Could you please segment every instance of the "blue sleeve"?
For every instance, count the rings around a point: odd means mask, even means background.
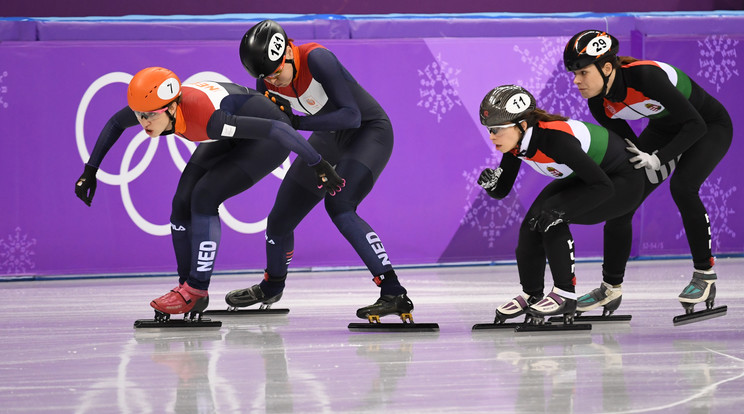
[[[333,53],[323,47],[311,51],[308,55],[308,67],[314,79],[322,85],[328,96],[329,102],[335,109],[319,114],[300,117],[298,129],[314,131],[354,129],[360,127],[362,118],[360,110],[350,86],[357,83],[341,64]]]
[[[311,166],[321,161],[321,155],[309,144],[305,138],[285,122],[280,120],[250,116],[235,115],[220,108],[212,115],[207,126],[208,136],[213,139],[271,139],[276,141],[305,160]],[[271,109],[275,108],[273,104],[267,103]],[[276,112],[281,113],[277,107]]]
[[[125,129],[139,124],[133,111],[127,106],[120,110],[109,119],[99,135],[87,164],[98,169],[102,161],[109,150],[117,141]]]

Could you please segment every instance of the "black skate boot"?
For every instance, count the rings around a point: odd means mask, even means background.
[[[418,331],[438,331],[438,324],[415,324],[410,312],[415,308],[413,304],[406,294],[401,294],[396,296],[390,295],[382,295],[374,304],[358,309],[356,313],[357,317],[363,319],[367,319],[369,323],[364,324],[354,323],[349,324],[349,329],[362,331],[371,330],[392,330],[396,331],[405,330],[409,331],[413,330]],[[399,315],[403,323],[402,324],[380,323],[380,317],[395,314]]]
[[[683,289],[678,298],[685,310],[685,314],[674,317],[673,322],[675,326],[687,324],[717,317],[724,316],[727,311],[727,306],[722,306],[714,309],[714,301],[716,294],[716,288],[715,283],[718,276],[714,273],[706,273],[695,271],[689,284]],[[699,302],[705,302],[706,308],[707,309],[695,312],[693,307]]]
[[[260,285],[256,284],[248,288],[234,290],[227,293],[225,299],[228,306],[227,310],[220,310],[206,311],[205,314],[216,315],[237,315],[260,314],[266,315],[269,314],[287,314],[290,309],[271,309],[271,306],[282,298],[283,290],[269,298],[264,293]],[[239,309],[257,304],[261,303],[258,309]]]
[[[548,295],[537,303],[530,305],[526,312],[530,316],[529,323],[516,327],[515,331],[520,332],[582,330],[591,330],[591,324],[574,324],[577,302],[575,298],[575,294],[558,289],[554,287]],[[563,315],[563,324],[553,324],[545,321],[546,316]]]
[[[475,324],[472,328],[473,330],[490,329],[512,329],[527,322],[531,316],[527,315],[524,322],[506,322],[507,320],[515,318],[525,314],[529,306],[536,303],[542,299],[542,294],[538,295],[529,295],[526,293],[522,293],[510,301],[498,307],[495,312],[495,318],[493,324]]]
[[[397,296],[389,295],[382,295],[374,304],[358,309],[356,313],[357,317],[363,319],[367,319],[373,323],[380,323],[380,317],[392,314],[396,314],[400,316],[404,323],[413,322],[411,312],[415,306],[405,293]]]

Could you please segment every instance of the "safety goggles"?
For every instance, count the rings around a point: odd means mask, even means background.
[[[492,134],[499,134],[500,131],[507,128],[512,127],[516,125],[516,123],[511,123],[507,124],[490,126],[487,127],[488,131]]]
[[[149,119],[165,112],[168,108],[167,105],[166,107],[152,111],[145,112],[135,111],[134,112],[138,120],[139,119],[147,120]]]
[[[282,61],[282,62],[275,72],[269,75],[267,75],[263,78],[269,79],[273,79],[279,76],[283,70],[284,67],[286,62],[286,56],[285,56]]]

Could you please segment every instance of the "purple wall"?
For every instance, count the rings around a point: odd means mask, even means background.
[[[4,0],[2,11],[4,17],[91,16],[160,15],[209,15],[229,13],[273,13],[330,14],[449,13],[513,12],[522,13],[589,12],[605,13],[615,12],[742,10],[744,6],[741,0],[626,0],[619,2],[588,2],[584,0],[535,0],[531,1],[513,0],[471,0],[464,2],[456,2],[449,0],[408,1],[390,0],[364,1],[328,0],[311,2],[307,1],[289,0],[280,2],[235,0],[206,1],[200,0],[183,0],[173,3],[144,0],[115,1],[83,0],[64,2],[53,0]]]
[[[359,211],[381,236],[394,264],[448,263],[466,261],[513,260],[517,229],[526,208],[545,183],[545,178],[524,169],[511,195],[503,201],[488,199],[475,183],[481,169],[499,162],[476,115],[482,95],[498,84],[519,83],[534,92],[543,108],[588,121],[587,109],[561,65],[562,47],[573,32],[602,23],[622,41],[621,53],[661,60],[677,65],[726,105],[734,119],[736,134],[731,151],[700,191],[711,216],[716,254],[742,254],[744,225],[737,155],[744,153],[741,137],[744,108],[736,104],[744,82],[737,65],[744,46],[744,14],[733,13],[712,18],[698,15],[586,17],[586,27],[575,17],[526,18],[519,26],[532,26],[539,36],[497,34],[505,20],[483,17],[394,19],[323,19],[316,17],[287,23],[289,34],[300,42],[320,38],[388,111],[396,132],[396,146],[388,167]],[[192,38],[177,41],[178,24],[134,22],[6,21],[6,29],[16,23],[32,24],[39,41],[7,41],[0,43],[0,134],[4,141],[0,164],[5,203],[0,204],[0,276],[173,272],[175,267],[168,231],[170,200],[189,147],[174,137],[147,139],[135,128],[128,130],[103,163],[92,209],[74,197],[73,186],[102,126],[112,113],[126,105],[125,90],[129,77],[144,66],[163,65],[175,70],[184,82],[200,79],[227,80],[252,85],[237,57],[237,40],[251,22],[196,22],[191,36],[212,33],[211,40]],[[260,269],[264,266],[263,223],[279,184],[278,176],[270,176],[248,191],[228,201],[222,213],[223,237],[217,270]],[[680,218],[665,185],[655,192],[636,215],[634,256],[688,255]],[[358,266],[362,264],[319,206],[297,229],[294,267]],[[601,226],[574,226],[578,257],[601,256]],[[148,28],[147,40],[133,42],[100,38],[138,39],[143,32],[129,28],[112,30],[112,25],[132,23]],[[691,26],[701,30],[689,35]],[[458,37],[445,35],[460,30]]]

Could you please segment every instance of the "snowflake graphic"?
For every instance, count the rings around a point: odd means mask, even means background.
[[[465,214],[461,221],[460,226],[469,225],[475,228],[488,243],[489,248],[493,247],[496,240],[501,236],[502,232],[522,222],[524,213],[519,202],[519,192],[523,171],[520,170],[513,187],[511,196],[502,200],[496,200],[487,195],[481,186],[476,183],[483,168],[491,168],[499,163],[495,156],[485,160],[484,165],[469,171],[462,171],[466,182],[467,197],[468,203],[464,208]]]
[[[563,61],[563,50],[568,38],[560,37],[555,38],[541,37],[541,46],[534,54],[531,49],[514,46],[514,51],[521,55],[521,60],[529,65],[532,77],[526,80],[519,80],[518,84],[527,89],[535,95],[539,107],[549,112],[563,115],[573,119],[586,120],[590,117],[588,106],[573,84],[573,75],[566,71]]]
[[[15,228],[15,235],[8,235],[6,239],[0,239],[0,271],[9,274],[17,274],[28,273],[31,269],[35,268],[35,264],[32,259],[35,254],[31,247],[36,246],[36,239],[30,239],[27,234],[21,235],[21,228]]]
[[[5,108],[9,106],[8,102],[4,101],[3,96],[8,91],[7,86],[3,85],[3,83],[4,79],[8,76],[8,72],[7,71],[3,71],[0,75],[0,107]]]
[[[703,184],[700,191],[700,197],[711,219],[710,229],[713,246],[711,247],[715,252],[720,246],[720,236],[727,235],[732,238],[736,238],[736,233],[729,225],[730,220],[733,224],[735,211],[733,208],[728,206],[728,201],[732,194],[737,190],[736,185],[724,190],[721,185],[722,177],[719,177],[715,180],[706,180]],[[687,236],[683,228],[676,236],[677,240]]]
[[[698,75],[704,77],[712,84],[716,86],[716,92],[720,91],[721,87],[734,76],[738,76],[739,74],[736,68],[736,47],[740,41],[732,39],[726,35],[712,35],[707,37],[702,41],[698,41],[700,56],[700,68]]]
[[[421,88],[419,90],[421,99],[416,105],[425,108],[428,112],[437,116],[437,124],[441,121],[443,115],[452,110],[453,107],[462,105],[457,89],[460,85],[457,76],[462,70],[453,68],[449,64],[441,59],[441,54],[438,54],[435,61],[429,64],[422,70],[418,70]]]

